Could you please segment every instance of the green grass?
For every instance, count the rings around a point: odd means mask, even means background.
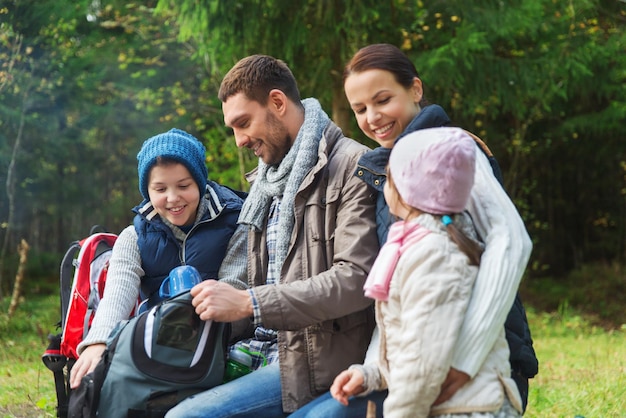
[[[4,299],[0,304],[0,417],[56,417],[56,397],[52,372],[42,363],[41,356],[48,345],[47,338],[48,333],[57,333],[55,326],[60,317],[59,296],[42,297],[38,296],[29,298],[20,304],[14,316],[9,320],[7,316],[9,301]]]
[[[562,314],[553,314],[529,312],[529,321],[533,334],[534,344],[540,363],[539,373],[531,382],[528,408],[525,417],[557,418],[581,416],[588,418],[597,417],[626,417],[626,330],[608,331],[591,325],[581,317],[572,313]]]
[[[557,418],[581,416],[586,418],[607,417],[626,417],[626,326],[609,331],[594,325],[594,320],[580,315],[565,303],[554,313],[537,312],[533,309],[528,309],[529,320],[540,364],[539,375],[531,381],[529,404],[525,417],[538,418]],[[30,296],[20,306],[15,316],[9,322],[6,316],[8,301],[0,301],[0,417],[55,417],[56,400],[52,373],[42,364],[41,355],[47,346],[46,335],[55,331],[55,325],[59,318],[58,296]]]

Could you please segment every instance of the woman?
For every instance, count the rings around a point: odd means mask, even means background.
[[[494,342],[506,318],[506,333],[511,352],[512,376],[521,392],[524,409],[528,394],[528,378],[537,373],[537,363],[524,311],[516,292],[533,246],[521,218],[496,178],[500,173],[494,158],[480,151],[477,155],[476,181],[466,208],[474,220],[479,236],[484,240],[485,248],[472,299],[456,347],[471,347],[472,355],[463,357],[464,350],[457,350],[448,377],[442,386],[441,393],[435,404],[439,404],[448,399],[476,373]],[[423,129],[450,125],[451,121],[440,106],[427,103],[424,98],[423,85],[415,67],[405,54],[396,47],[388,44],[373,44],[360,49],[350,60],[344,70],[344,89],[359,126],[365,135],[377,142],[381,146],[363,155],[355,174],[378,191],[377,222],[379,241],[384,245],[392,219],[382,191],[386,180],[385,171],[393,145],[407,134]],[[293,417],[364,417],[368,397],[352,398],[348,406],[342,406],[327,393],[295,413]],[[377,404],[380,415],[385,392],[369,394]],[[476,300],[491,301],[479,305]]]

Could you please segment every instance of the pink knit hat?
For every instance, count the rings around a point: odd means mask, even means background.
[[[432,128],[417,131],[405,136],[394,145],[389,160],[389,168],[393,182],[403,200],[411,206],[428,213],[443,215],[462,212],[465,208],[474,182],[476,151],[475,141],[463,130],[458,128]]]

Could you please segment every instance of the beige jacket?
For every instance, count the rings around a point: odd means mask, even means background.
[[[363,284],[379,250],[375,221],[375,192],[353,174],[359,158],[368,148],[342,135],[341,130],[331,122],[325,130],[320,143],[318,163],[305,178],[296,196],[294,232],[278,285],[264,285],[267,274],[267,253],[265,232],[249,231],[248,239],[248,274],[260,309],[263,326],[278,331],[279,357],[284,412],[292,412],[329,389],[335,376],[351,364],[363,362],[374,325],[372,300],[363,295]],[[248,178],[253,180],[254,171]]]
[[[389,394],[384,404],[385,418],[402,417],[418,418],[441,414],[498,411],[506,395],[515,408],[521,411],[521,399],[514,381],[510,378],[509,351],[503,328],[484,362],[475,377],[458,391],[450,400],[436,407],[430,408],[439,394],[441,386],[451,366],[460,329],[465,317],[478,269],[468,264],[467,258],[451,240],[442,223],[430,215],[424,214],[414,220],[432,232],[404,251],[395,269],[390,287],[388,302],[376,302],[376,318],[380,333],[378,367],[383,379],[376,379],[381,386],[373,389],[389,388]],[[365,365],[367,374],[376,363]],[[462,223],[461,217],[455,217],[455,223]]]

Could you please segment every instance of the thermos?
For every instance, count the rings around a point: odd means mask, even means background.
[[[241,347],[237,347],[230,350],[225,369],[224,383],[228,382],[251,372],[252,361],[252,357],[249,351]]]

